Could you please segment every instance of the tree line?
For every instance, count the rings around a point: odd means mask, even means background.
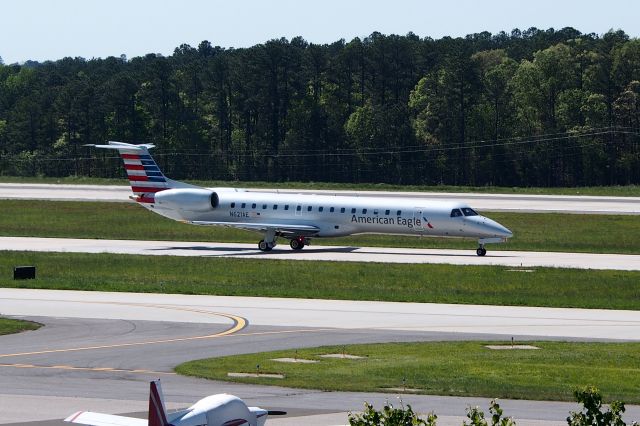
[[[111,153],[96,152],[82,145],[112,140],[156,144],[155,156],[167,174],[177,178],[229,180],[371,182],[386,183],[521,186],[571,186],[640,184],[640,41],[618,30],[601,35],[584,34],[572,28],[540,30],[532,28],[494,34],[483,32],[460,38],[423,39],[411,33],[404,36],[374,33],[365,38],[319,45],[300,38],[271,40],[246,49],[224,49],[204,40],[196,47],[181,44],[170,57],[154,54],[128,59],[124,56],[101,59],[66,58],[55,61],[0,64],[0,175],[19,175],[123,177],[121,166]]]

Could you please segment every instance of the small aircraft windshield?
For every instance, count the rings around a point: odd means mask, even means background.
[[[461,217],[462,215],[462,211],[461,213],[460,209],[453,209],[451,212],[450,217]]]
[[[465,216],[475,216],[479,214],[471,208],[467,208],[469,207],[465,208],[462,208],[462,212],[463,212]]]

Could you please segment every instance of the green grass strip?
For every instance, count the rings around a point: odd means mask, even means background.
[[[391,191],[414,192],[452,192],[463,193],[467,192],[482,193],[557,195],[581,195],[604,196],[640,196],[640,186],[635,185],[621,186],[549,188],[531,187],[462,186],[438,185],[433,186],[425,185],[400,185],[369,183],[298,182],[261,182],[215,181],[187,180],[186,182],[207,187],[265,188],[284,189],[350,190],[357,191]],[[58,177],[24,177],[0,176],[0,183],[35,183],[52,184],[117,185],[128,186],[129,182],[125,179],[116,179],[96,178],[80,176]]]
[[[42,325],[34,322],[14,319],[4,318],[0,317],[0,335],[4,335],[18,333],[24,331],[31,330],[35,330],[41,327]]]
[[[297,261],[194,257],[22,252],[6,252],[0,252],[0,271],[6,271],[0,278],[0,286],[57,289],[223,295],[416,302],[595,308],[640,310],[640,272],[581,270],[542,268],[526,273],[500,266],[474,266]],[[14,265],[37,265],[37,280],[14,281],[10,273]]]
[[[126,203],[77,202],[6,200],[0,202],[0,236],[62,237],[75,238],[125,239],[234,242],[257,243],[261,238],[260,234],[222,227],[201,227],[179,223],[152,213],[137,205]],[[599,215],[500,213],[487,214],[513,231],[515,236],[507,243],[488,245],[489,250],[518,250],[640,254],[640,247],[637,238],[640,233],[640,221],[637,216],[625,215]],[[352,237],[329,239],[316,239],[313,244],[357,246],[438,248],[452,248],[474,250],[478,243],[474,240],[468,240],[386,235],[357,235]]]
[[[611,400],[621,400],[633,404],[640,403],[640,343],[598,343],[526,342],[541,349],[535,350],[490,350],[484,346],[489,342],[436,342],[432,343],[408,343],[374,344],[289,350],[216,358],[187,362],[176,367],[177,373],[210,379],[324,390],[398,393],[398,388],[410,388],[414,393],[497,398],[573,401],[573,388],[594,384]],[[275,373],[284,375],[285,379],[227,377],[229,372],[257,373]],[[313,364],[275,362],[271,359],[284,357],[299,358],[321,361]],[[364,357],[360,359],[329,359],[320,357],[321,354],[344,353]]]

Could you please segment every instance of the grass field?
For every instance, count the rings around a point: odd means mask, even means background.
[[[633,185],[625,186],[553,188],[521,187],[470,186],[428,185],[402,185],[363,183],[298,182],[263,182],[211,181],[185,181],[193,184],[210,187],[272,188],[336,190],[391,191],[440,192],[468,192],[491,193],[520,194],[576,195],[615,196],[640,196],[640,186]],[[0,176],[0,182],[7,183],[33,183],[66,184],[117,185],[128,186],[128,181],[124,179],[111,179],[84,177],[68,177],[60,178]]]
[[[507,267],[326,262],[159,256],[18,252],[0,252],[0,270],[10,271],[13,265],[36,265],[38,269],[37,280],[14,281],[8,272],[0,278],[0,286],[58,289],[224,295],[329,299],[394,301],[593,308],[640,310],[640,272],[574,270],[541,268],[532,273],[521,273]]]
[[[0,335],[11,334],[29,330],[35,330],[41,327],[42,325],[34,322],[5,318],[0,317]]]
[[[175,367],[178,373],[211,379],[326,390],[399,393],[389,388],[409,388],[424,394],[544,400],[573,400],[572,390],[578,386],[596,385],[609,400],[621,400],[633,404],[640,403],[640,343],[596,343],[526,342],[540,350],[492,350],[485,348],[486,342],[437,342],[433,343],[404,343],[343,346],[280,351],[209,359],[189,362]],[[255,373],[258,364],[262,373],[284,373],[285,379],[255,378],[232,378],[227,376],[227,372],[242,372]],[[275,362],[273,358],[294,357],[321,361],[313,364]],[[365,357],[361,359],[334,359],[320,358],[321,354],[343,353]]]
[[[190,241],[243,242],[256,243],[260,238],[260,234],[220,227],[200,227],[179,223],[152,213],[137,205],[126,203],[74,202],[50,201],[6,200],[0,202],[0,236],[27,236],[114,239],[138,239]],[[640,233],[640,221],[637,216],[511,213],[490,213],[487,215],[513,230],[514,236],[507,244],[496,244],[488,246],[489,250],[512,250],[623,253],[640,253],[637,237]],[[473,240],[446,239],[377,235],[360,235],[343,238],[314,240],[316,244],[363,246],[476,249],[477,243]]]

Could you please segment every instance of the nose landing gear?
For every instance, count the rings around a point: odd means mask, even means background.
[[[506,238],[496,237],[492,237],[488,238],[480,238],[478,241],[479,246],[476,251],[476,254],[481,257],[486,255],[487,251],[485,248],[485,244],[490,243],[501,243],[506,241]]]

